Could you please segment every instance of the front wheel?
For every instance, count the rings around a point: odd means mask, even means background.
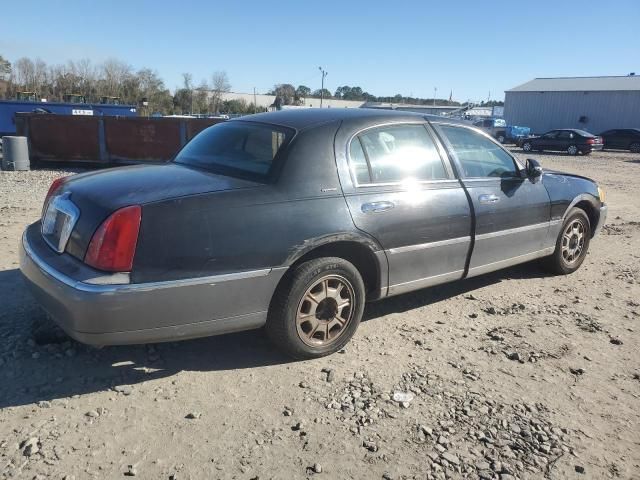
[[[504,144],[506,140],[506,138],[503,134],[499,134],[497,137],[497,139],[500,144]]]
[[[586,256],[589,247],[591,235],[591,228],[589,219],[586,213],[581,208],[573,208],[569,213],[558,236],[554,253],[543,260],[543,266],[552,273],[564,275],[575,272],[582,264]]]
[[[301,359],[317,358],[331,354],[343,348],[355,333],[362,317],[365,301],[365,286],[359,271],[349,262],[340,258],[327,257],[310,260],[299,265],[289,272],[276,292],[270,307],[266,328],[267,335],[275,345],[291,356]]]

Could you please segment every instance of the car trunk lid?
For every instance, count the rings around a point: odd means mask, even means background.
[[[51,247],[58,252],[64,251],[82,260],[93,234],[107,217],[116,210],[132,205],[143,205],[172,198],[239,189],[260,187],[261,183],[215,174],[207,171],[174,164],[121,167],[108,170],[77,175],[64,182],[50,203],[43,216],[43,235]],[[69,215],[70,205],[77,209],[74,215]]]

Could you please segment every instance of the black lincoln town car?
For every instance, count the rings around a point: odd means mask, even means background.
[[[364,109],[300,109],[246,116],[210,127],[194,138],[168,164],[126,167],[77,175],[53,182],[46,198],[41,220],[28,227],[22,238],[21,269],[38,301],[71,337],[88,344],[107,345],[169,341],[264,327],[269,337],[283,350],[298,358],[318,357],[340,350],[354,334],[362,317],[365,302],[478,275],[539,258],[552,273],[567,274],[577,270],[585,258],[592,237],[604,223],[607,211],[602,190],[590,178],[544,171],[534,159],[522,165],[498,143],[477,129],[442,117]]]

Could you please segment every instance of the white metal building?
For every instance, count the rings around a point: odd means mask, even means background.
[[[505,92],[505,100],[504,117],[508,124],[531,127],[532,132],[539,133],[558,128],[578,128],[597,134],[609,129],[618,128],[640,128],[640,76],[630,75],[624,76],[541,78],[535,79]]]

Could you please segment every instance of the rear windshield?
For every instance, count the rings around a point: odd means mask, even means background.
[[[178,163],[204,169],[231,176],[235,176],[260,180],[266,180],[272,171],[277,154],[290,139],[292,135],[292,131],[270,125],[253,123],[241,121],[231,121],[218,124],[205,130],[192,139],[179,153],[174,161]]]

